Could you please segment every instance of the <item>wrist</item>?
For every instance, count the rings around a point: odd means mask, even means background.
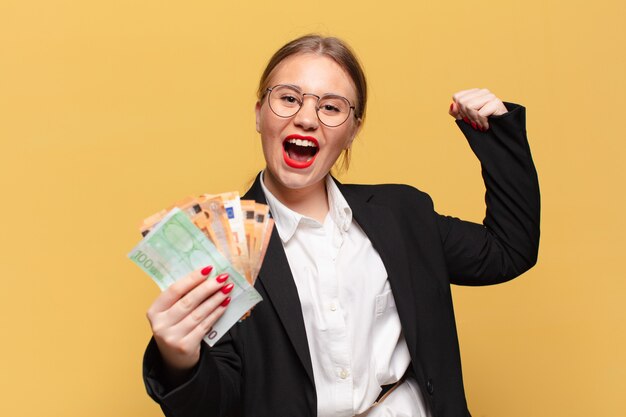
[[[171,389],[183,384],[185,382],[190,379],[199,361],[200,352],[200,348],[191,356],[187,355],[173,354],[167,350],[160,347],[157,342],[158,349],[161,356],[162,368],[162,374],[165,379],[166,385]]]

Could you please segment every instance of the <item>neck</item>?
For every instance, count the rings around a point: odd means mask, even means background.
[[[288,188],[278,182],[266,168],[263,176],[263,180],[266,187],[279,201],[290,209],[298,213],[316,220],[322,224],[329,210],[325,181],[325,178],[316,183],[306,187],[297,189]]]

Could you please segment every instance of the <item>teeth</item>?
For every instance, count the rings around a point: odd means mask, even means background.
[[[304,139],[299,139],[293,138],[288,140],[288,143],[294,144],[298,146],[309,147],[317,147],[312,141]]]

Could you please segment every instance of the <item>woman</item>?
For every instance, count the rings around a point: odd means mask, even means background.
[[[168,416],[383,416],[469,416],[464,394],[458,345],[449,284],[485,285],[508,281],[528,269],[536,262],[539,234],[539,188],[525,133],[524,107],[504,103],[486,90],[471,89],[454,94],[450,111],[482,164],[486,189],[487,214],[483,226],[436,214],[429,196],[411,187],[400,185],[342,185],[328,174],[342,152],[347,153],[363,122],[367,97],[365,77],[354,55],[339,39],[306,36],[288,43],[273,56],[261,79],[255,115],[267,165],[245,197],[269,204],[276,225],[256,287],[264,299],[247,320],[234,326],[212,349],[201,343],[202,337],[228,307],[231,285],[224,285],[225,276],[206,281],[211,266],[194,272],[161,294],[147,312],[154,336],[144,357],[144,377],[148,391]]]

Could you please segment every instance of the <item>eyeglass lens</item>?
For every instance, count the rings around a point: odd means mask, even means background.
[[[273,112],[279,116],[286,118],[295,115],[299,110],[302,105],[305,94],[292,86],[284,85],[279,85],[272,88],[269,95],[269,105]],[[319,120],[324,124],[330,127],[339,126],[345,122],[349,116],[351,108],[347,99],[341,96],[333,95],[326,95],[319,98],[316,109]]]

